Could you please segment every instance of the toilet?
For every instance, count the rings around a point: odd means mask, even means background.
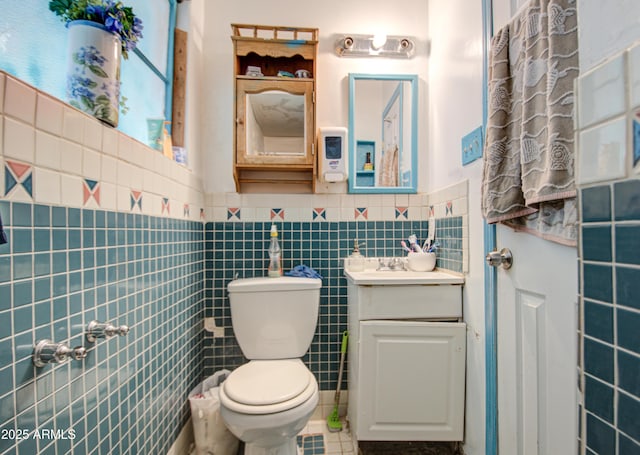
[[[240,348],[249,362],[235,369],[220,386],[220,408],[221,416],[232,433],[245,443],[245,455],[297,455],[296,437],[306,424],[317,406],[319,394],[316,378],[301,360],[311,344],[317,325],[321,280],[312,278],[288,277],[266,278],[237,279],[230,282],[228,288],[233,329]]]

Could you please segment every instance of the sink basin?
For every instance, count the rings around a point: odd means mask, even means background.
[[[344,273],[348,280],[358,285],[428,285],[451,284],[460,284],[464,283],[464,278],[453,273],[437,270],[426,272],[418,272],[405,270],[397,271],[390,271],[388,270],[380,271],[372,269],[358,272],[346,271]]]

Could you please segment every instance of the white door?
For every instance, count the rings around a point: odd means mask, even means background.
[[[539,239],[529,234],[515,232],[505,226],[497,226],[497,248],[509,248],[513,256],[513,265],[509,270],[498,267],[497,340],[498,447],[500,455],[572,455],[577,453],[578,428],[577,423],[577,249]]]

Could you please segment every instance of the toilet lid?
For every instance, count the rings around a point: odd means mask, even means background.
[[[251,361],[234,370],[224,382],[225,393],[229,398],[238,403],[255,406],[276,404],[291,400],[299,395],[308,388],[310,382],[309,371],[299,359],[288,359],[286,360]]]

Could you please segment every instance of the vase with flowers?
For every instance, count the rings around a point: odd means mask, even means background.
[[[67,95],[69,103],[73,106],[112,126],[117,126],[120,106],[120,57],[128,58],[128,53],[134,49],[142,35],[142,21],[134,15],[132,8],[123,5],[121,1],[109,0],[51,0],[48,8],[63,20],[69,30],[67,73]]]

